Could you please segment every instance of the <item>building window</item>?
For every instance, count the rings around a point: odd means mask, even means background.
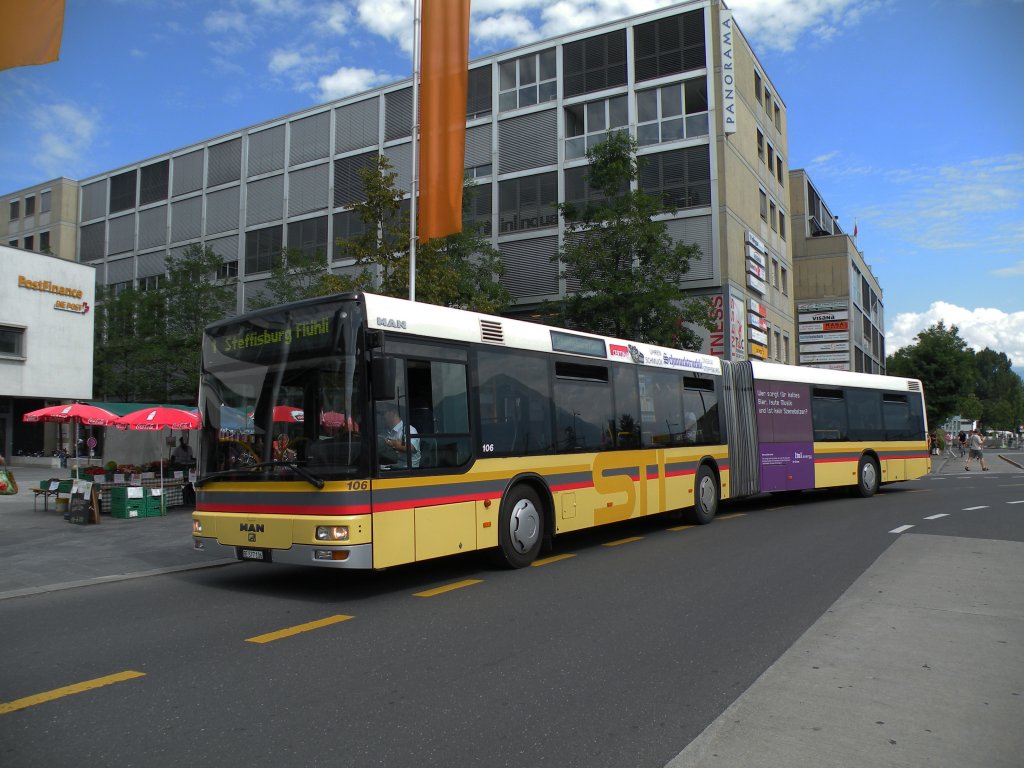
[[[9,247],[16,248],[18,247],[18,241],[17,239],[13,239],[8,241],[8,243]]]
[[[141,168],[140,192],[140,206],[167,199],[168,193],[169,169],[169,159]]]
[[[784,295],[788,295],[788,272],[785,266],[781,266],[780,276],[781,290]]]
[[[765,143],[764,136],[760,129],[757,129],[757,151],[759,160],[763,163],[765,160]]]
[[[789,364],[790,360],[790,337],[784,335],[782,340],[783,342],[783,363]]]
[[[770,267],[771,271],[770,278],[771,283],[775,288],[779,288],[778,277],[778,271],[779,265],[778,260],[773,258],[771,261]]]
[[[771,111],[772,97],[770,92],[766,86],[764,92],[764,104],[765,112],[770,115]]]
[[[39,234],[39,248],[40,252],[46,253],[50,253],[50,232],[46,231]]]
[[[772,350],[775,361],[781,361],[781,333],[777,330],[773,332],[773,337],[774,343],[773,345],[774,349]]]
[[[642,81],[706,67],[703,10],[697,10],[636,26],[634,32],[635,80]]]
[[[40,213],[46,213],[51,211],[51,191],[45,191],[40,194]]]
[[[492,185],[488,183],[479,185],[471,185],[465,188],[463,206],[463,222],[465,230],[476,226],[480,234],[490,237],[492,230],[492,207],[493,196]]]
[[[637,92],[637,136],[640,146],[708,135],[708,109],[707,82],[704,77],[683,82]]]
[[[639,187],[648,194],[660,194],[665,205],[670,208],[685,208],[707,206],[711,205],[710,166],[710,148],[706,144],[644,156],[646,163],[639,173]]]
[[[149,291],[153,291],[158,289],[164,277],[163,275],[151,275],[153,276],[141,277],[138,280],[138,290],[142,292]]]
[[[786,238],[786,215],[783,209],[779,209],[779,232],[780,236],[784,241]]]
[[[776,176],[779,184],[784,186],[783,167],[781,156],[776,156]]]
[[[563,45],[563,86],[565,98],[624,85],[627,81],[626,54],[626,29],[608,33]]]
[[[217,279],[222,280],[238,276],[238,260],[222,262],[217,271]]]
[[[467,180],[491,176],[493,172],[492,164],[486,164],[464,169],[464,179]]]
[[[292,222],[288,223],[288,248],[300,250],[307,256],[313,256],[318,255],[326,258],[328,252],[327,217],[323,216],[315,218]]]
[[[528,230],[558,226],[557,202],[557,173],[551,172],[499,182],[499,235]]]
[[[554,100],[557,96],[556,50],[552,48],[540,52],[526,55],[499,63],[499,108],[501,112]]]
[[[110,177],[109,200],[109,212],[114,213],[136,207],[136,171],[132,170],[127,172]]]
[[[603,205],[609,202],[609,198],[605,195],[604,191],[590,186],[588,176],[590,166],[579,166],[565,169],[564,193],[565,197],[565,203],[574,206],[580,215],[584,215],[589,207]],[[620,195],[628,191],[629,187],[627,182],[619,191]]]
[[[354,240],[365,235],[367,231],[366,225],[357,210],[350,210],[334,214],[334,237],[333,260],[337,261],[355,257],[341,243]]]
[[[24,358],[24,338],[25,328],[6,326],[0,326],[0,356],[9,357]]]
[[[25,205],[24,214],[26,217],[31,216],[35,214],[35,204],[36,200],[35,196],[28,196],[24,198]]]
[[[754,74],[754,90],[757,101],[760,104],[762,101],[762,80],[760,74],[755,69]]]
[[[20,200],[11,200],[10,203],[10,213],[9,217],[11,221],[19,220],[20,216]]]
[[[282,250],[283,227],[279,225],[246,232],[245,263],[245,270],[247,275],[262,272],[268,272],[279,262]]]
[[[768,215],[767,200],[767,196],[764,190],[759,190],[760,204],[760,215],[763,220],[767,221]]]
[[[27,250],[34,250],[34,236],[29,235],[24,237],[24,248]]]
[[[132,289],[133,285],[133,281],[131,280],[108,284],[107,288],[111,295],[115,297],[128,290]]]
[[[475,119],[490,115],[492,111],[492,69],[490,65],[469,70],[467,86],[467,119]]]
[[[770,225],[773,231],[777,231],[777,208],[775,202],[771,201],[769,205],[769,219]]]
[[[627,97],[623,95],[607,99],[573,105],[565,107],[565,156],[566,160],[584,157],[587,149],[605,140],[611,130],[618,128],[626,128],[628,124],[628,112]]]
[[[781,111],[779,105],[776,103],[774,106],[774,120],[776,128],[781,132]]]
[[[775,166],[775,153],[774,149],[770,143],[767,146],[767,162],[768,176],[772,175],[773,170]]]

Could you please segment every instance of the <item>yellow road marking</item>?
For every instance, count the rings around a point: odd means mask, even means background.
[[[540,566],[545,565],[570,558],[575,557],[575,554],[571,553],[566,553],[552,556],[534,561],[530,566]]]
[[[482,580],[470,579],[465,580],[432,589],[417,593],[413,596],[426,597],[431,597],[458,589],[474,585],[482,582]]]
[[[716,517],[720,520],[725,520],[739,517],[746,516],[747,513],[733,513]]]
[[[353,618],[352,616],[344,615],[335,615],[326,618],[283,629],[246,639],[246,642],[259,643],[259,644],[271,642],[280,639],[345,621]]]
[[[116,683],[144,676],[145,673],[134,671],[123,672],[82,682],[5,703],[0,703],[0,714],[5,714],[57,699],[66,696],[84,692]]]
[[[681,531],[696,527],[697,526],[690,524],[682,525],[668,528],[669,531]]]
[[[639,536],[636,536],[627,538],[602,544],[602,546],[608,547],[612,547],[634,542],[637,541],[642,540],[643,537]]]

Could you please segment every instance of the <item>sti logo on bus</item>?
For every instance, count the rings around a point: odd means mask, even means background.
[[[242,523],[240,525],[240,532],[248,532],[261,533],[265,531],[265,527],[264,524]]]
[[[400,329],[407,329],[407,325],[406,321],[389,318],[377,317],[377,326]]]

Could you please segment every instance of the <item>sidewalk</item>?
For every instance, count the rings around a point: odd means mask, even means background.
[[[54,499],[50,499],[45,513],[42,498],[36,501],[31,489],[39,486],[39,482],[57,476],[66,477],[67,470],[9,465],[19,486],[19,494],[0,497],[0,600],[98,583],[231,563],[231,559],[215,560],[193,553],[191,546],[191,507],[171,507],[165,517],[121,519],[102,514],[100,524],[76,525],[68,523],[55,509]]]

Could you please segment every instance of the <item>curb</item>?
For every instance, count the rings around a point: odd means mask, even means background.
[[[1020,469],[1024,469],[1022,465],[1016,461],[1002,454],[996,454],[999,458],[1015,466]]]
[[[36,587],[29,587],[0,593],[0,601],[107,583],[111,583],[165,574],[216,567],[222,567],[236,563],[241,561],[233,559],[219,559],[207,562],[189,565],[175,566],[131,573],[103,576]]]

